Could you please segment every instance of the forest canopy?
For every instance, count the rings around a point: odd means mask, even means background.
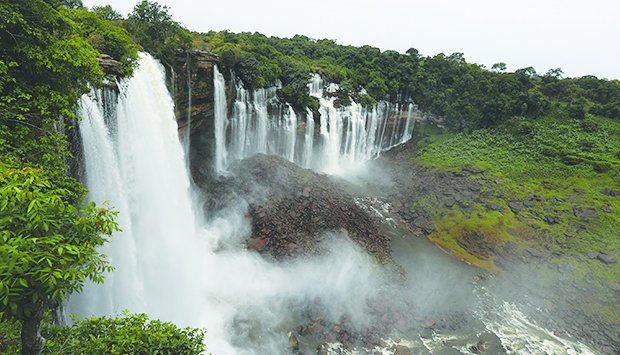
[[[237,33],[222,32],[194,33],[194,46],[218,54],[225,72],[233,71],[248,89],[253,89],[275,84],[278,79],[282,82],[281,97],[299,110],[310,103],[306,86],[310,73],[319,73],[328,81],[340,84],[340,94],[366,104],[386,99],[392,101],[412,99],[422,110],[445,118],[449,127],[460,130],[491,126],[515,117],[535,118],[550,114],[569,117],[582,118],[590,114],[620,119],[620,81],[600,79],[590,75],[579,78],[563,78],[561,69],[555,69],[541,75],[530,67],[507,73],[505,63],[496,63],[490,70],[481,65],[467,62],[462,53],[423,56],[413,47],[404,54],[389,50],[383,51],[370,46],[358,47],[338,44],[328,39],[317,40],[299,35],[289,38],[268,37],[259,33]]]

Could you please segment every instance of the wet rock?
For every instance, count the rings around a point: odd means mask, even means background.
[[[328,344],[320,344],[317,348],[317,355],[328,355],[329,353],[329,348]]]
[[[420,331],[419,335],[421,338],[426,339],[431,339],[433,335],[433,332],[431,328],[424,328]]]
[[[456,200],[454,198],[450,197],[446,199],[444,203],[445,206],[450,208],[454,206],[456,204]]]
[[[523,203],[521,201],[513,200],[511,201],[509,201],[508,204],[509,207],[513,213],[519,213],[524,207]]]
[[[480,258],[487,259],[492,256],[496,254],[496,245],[494,241],[488,240],[481,235],[475,232],[471,231],[457,238],[457,242],[461,247],[465,249],[470,253]]]
[[[614,284],[609,284],[608,287],[610,289],[613,291],[618,292],[620,292],[620,285]]]
[[[417,227],[423,230],[427,233],[429,234],[433,232],[435,228],[432,222],[427,218],[423,216],[418,216],[418,217],[414,219],[413,224]]]
[[[597,259],[605,264],[609,265],[617,262],[617,259],[613,256],[609,254],[606,254],[600,253],[597,255]]]
[[[594,209],[590,208],[574,208],[574,215],[579,218],[585,221],[588,221],[589,219],[596,218],[598,217],[598,213]]]
[[[486,208],[492,211],[502,211],[502,207],[499,205],[495,203],[491,203],[486,205]]]
[[[556,224],[560,222],[560,218],[556,216],[548,215],[545,216],[545,221],[549,224]]]
[[[424,328],[432,329],[435,328],[436,324],[437,324],[436,320],[432,319],[427,319],[424,324]]]
[[[480,174],[484,173],[484,170],[477,168],[473,166],[469,166],[464,168],[463,167],[463,171],[467,172],[474,175],[476,174]]]
[[[295,336],[296,335],[291,333],[289,336],[289,348],[294,351],[300,350],[299,349],[299,343],[298,338]]]
[[[543,257],[543,254],[540,252],[532,248],[527,248],[526,250],[528,254],[529,254],[533,257],[539,258]]]
[[[581,224],[577,222],[573,221],[571,221],[570,223],[569,221],[569,226],[574,229],[585,229],[584,225]]]
[[[403,345],[397,345],[395,349],[394,355],[413,355],[411,349]]]
[[[601,192],[605,195],[609,196],[614,197],[620,196],[620,191],[615,190],[606,188],[601,191]]]
[[[373,218],[354,201],[353,197],[344,191],[342,187],[325,176],[303,169],[281,157],[259,154],[242,161],[239,165],[237,175],[244,177],[237,182],[241,191],[247,191],[251,195],[262,195],[261,199],[254,201],[249,207],[249,214],[252,219],[252,249],[261,250],[266,246],[264,240],[269,240],[269,252],[278,259],[300,255],[315,255],[324,252],[325,243],[320,242],[330,233],[336,233],[338,237],[347,237],[374,255],[389,256],[390,238],[380,232]],[[424,223],[425,231],[432,226]]]
[[[572,195],[567,199],[571,202],[574,202],[575,200],[583,198],[583,196],[581,195]]]
[[[476,344],[477,345],[470,346],[469,349],[472,353],[477,354],[481,354],[485,352],[486,349],[484,340],[480,338]]]

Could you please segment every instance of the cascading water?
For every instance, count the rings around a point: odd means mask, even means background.
[[[368,108],[354,102],[347,106],[336,107],[336,99],[332,94],[339,89],[335,83],[325,86],[320,76],[315,73],[308,85],[311,96],[317,99],[319,106],[320,121],[318,134],[316,134],[313,113],[309,110],[299,118],[290,105],[279,102],[276,96],[277,87],[247,91],[240,83],[236,85],[236,95],[230,118],[227,114],[225,86],[224,78],[216,67],[214,71],[216,143],[215,158],[215,171],[224,172],[230,163],[261,153],[279,155],[304,167],[332,174],[345,174],[351,172],[370,159],[376,158],[383,151],[411,139],[413,127],[412,121],[415,105],[409,103],[407,112],[404,116],[398,104],[381,101],[374,107]]]
[[[439,262],[443,269],[423,260],[427,253],[412,257],[418,246],[411,250],[399,247],[406,261],[419,260],[422,265],[404,266],[407,273],[415,276],[414,288],[395,286],[384,278],[380,268],[369,255],[337,235],[325,235],[325,255],[291,260],[275,263],[244,246],[252,227],[246,215],[247,203],[241,200],[214,215],[205,226],[197,226],[196,210],[190,198],[190,182],[177,130],[171,98],[166,90],[162,67],[151,57],[142,53],[139,67],[132,78],[121,83],[118,97],[109,91],[99,91],[81,97],[79,114],[86,169],[86,183],[90,190],[90,198],[96,202],[108,201],[119,213],[119,223],[123,231],[114,236],[104,251],[116,269],[102,285],[88,285],[83,293],[69,300],[69,311],[82,315],[115,315],[126,309],[178,324],[207,327],[207,350],[218,355],[251,354],[290,354],[288,331],[299,328],[300,315],[307,314],[309,306],[318,307],[327,321],[340,322],[343,318],[360,329],[373,324],[374,319],[368,312],[368,305],[383,289],[388,296],[380,302],[394,308],[404,299],[414,296],[423,300],[423,306],[435,307],[428,302],[438,297],[436,292],[454,287],[454,280],[440,281],[446,275],[459,275],[449,265],[457,262],[436,250],[432,250],[448,260]],[[316,161],[311,153],[324,156],[325,142],[316,142],[311,112],[306,118],[304,137],[300,139],[290,131],[296,131],[298,122],[289,106],[283,106],[276,122],[270,122],[267,112],[269,91],[253,92],[253,100],[239,100],[238,115],[242,114],[243,104],[252,119],[234,121],[226,118],[225,101],[218,106],[216,97],[216,114],[223,107],[219,147],[229,149],[224,136],[228,122],[245,128],[246,134],[237,136],[234,151],[230,149],[230,157],[237,157],[256,145],[266,150],[280,148],[279,153],[311,165]],[[351,112],[364,113],[341,121],[340,131],[352,134],[339,137],[345,153],[372,157],[382,144],[393,144],[394,133],[400,136],[399,128],[388,129],[380,118],[386,116],[386,106],[367,111],[357,106]],[[521,344],[503,325],[518,317],[521,332],[545,332],[511,310],[500,323],[484,314],[479,315],[488,328],[473,329],[465,339],[455,341],[434,332],[431,340],[420,337],[407,344],[418,353],[428,353],[430,348],[467,354],[471,338],[475,339],[480,331],[493,331],[512,344]],[[544,353],[548,349],[583,348],[575,353],[590,353],[583,345],[544,335],[528,338],[525,346],[534,353]],[[412,126],[410,105],[406,122],[400,122],[403,127]],[[302,344],[305,353],[317,349],[315,344]],[[219,162],[223,168],[229,151],[225,150]],[[336,347],[333,354],[354,354]],[[466,285],[468,276],[466,272],[459,280]],[[335,139],[327,129],[324,139]],[[268,132],[258,137],[247,132]]]
[[[194,290],[197,282],[187,270],[198,269],[198,259],[187,257],[200,250],[189,193],[190,186],[182,148],[178,136],[172,101],[166,87],[163,69],[151,56],[143,54],[133,78],[121,83],[116,110],[106,124],[101,104],[95,102],[101,95],[83,96],[80,102],[82,120],[80,124],[86,163],[86,184],[90,191],[90,198],[99,203],[107,200],[119,211],[122,234],[114,237],[106,252],[117,271],[108,277],[104,287],[90,284],[84,295],[76,297],[70,305],[70,310],[80,315],[99,314],[113,314],[125,309],[144,312],[166,319],[185,321],[193,309],[186,307],[197,293],[188,291]],[[173,300],[179,304],[169,307]]]
[[[362,321],[368,298],[374,290],[380,287],[377,266],[356,246],[337,237],[325,248],[336,251],[312,260],[296,260],[283,264],[274,263],[245,248],[242,243],[249,234],[250,224],[246,217],[247,204],[242,201],[212,217],[211,221],[200,229],[196,227],[195,208],[190,198],[190,181],[177,131],[172,102],[166,89],[162,67],[149,55],[142,54],[139,67],[132,78],[121,83],[118,97],[112,104],[101,97],[110,95],[97,91],[80,99],[80,130],[82,134],[86,164],[86,184],[90,191],[90,198],[99,203],[106,201],[119,212],[119,223],[122,229],[103,250],[115,268],[103,285],[88,284],[82,294],[74,295],[67,306],[67,310],[80,316],[101,315],[115,315],[126,309],[132,312],[145,312],[151,317],[186,325],[206,327],[208,331],[207,342],[209,351],[218,354],[276,354],[285,352],[291,322],[310,304],[323,306],[335,320],[345,315],[352,319]],[[290,129],[295,127],[290,120],[281,123]],[[295,142],[287,141],[289,149]],[[104,107],[115,108],[107,112]]]

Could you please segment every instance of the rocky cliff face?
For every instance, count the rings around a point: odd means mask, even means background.
[[[252,196],[262,195],[262,198],[250,198],[249,214],[252,219],[252,238],[248,243],[251,248],[261,251],[264,247],[268,247],[272,255],[279,259],[302,254],[321,254],[320,243],[327,232],[339,232],[345,234],[362,247],[380,259],[389,258],[390,248],[389,237],[380,232],[374,220],[361,208],[355,202],[354,197],[326,175],[322,175],[300,167],[278,156],[258,154],[242,161],[238,168],[238,176],[244,176],[238,182],[240,190]]]
[[[189,136],[191,142],[189,158],[192,177],[201,187],[209,174],[210,162],[212,158],[214,149],[214,106],[213,69],[219,60],[218,56],[202,51],[194,50],[194,51],[179,53],[171,71],[168,67],[170,82],[169,86],[175,103],[177,121],[179,126],[179,134],[184,140]]]

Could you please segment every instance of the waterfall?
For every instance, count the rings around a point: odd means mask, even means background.
[[[223,172],[227,164],[226,135],[226,130],[228,125],[227,112],[227,105],[225,89],[225,81],[223,76],[218,70],[217,66],[214,66],[214,107],[215,133],[214,131],[215,140],[214,167],[217,172]]]
[[[306,117],[304,143],[304,147],[302,165],[305,168],[310,168],[312,163],[314,142],[314,124],[313,113],[307,108]]]
[[[99,203],[110,201],[112,207],[119,211],[119,224],[123,231],[115,236],[104,251],[116,270],[107,276],[105,285],[88,285],[86,292],[74,298],[69,305],[70,311],[82,316],[91,315],[117,314],[125,308],[137,312],[147,312],[150,316],[185,323],[192,313],[191,300],[199,294],[195,291],[198,283],[187,270],[198,269],[200,244],[197,235],[189,189],[190,185],[182,147],[178,135],[172,100],[166,88],[163,68],[150,55],[140,54],[140,64],[132,78],[122,82],[114,114],[107,120],[100,100],[101,95],[96,93],[82,97],[80,101],[80,131],[82,135],[86,165],[86,184],[90,192],[90,199]]]
[[[122,230],[102,249],[116,270],[106,275],[104,284],[86,284],[84,292],[72,296],[65,310],[79,316],[116,315],[125,310],[147,313],[151,318],[208,329],[207,349],[216,354],[282,354],[287,352],[288,329],[309,304],[321,304],[334,320],[346,317],[355,320],[364,314],[369,296],[381,287],[378,270],[370,258],[356,246],[337,237],[326,248],[336,252],[311,260],[302,259],[280,264],[263,258],[243,245],[252,227],[247,218],[247,203],[240,201],[213,216],[204,226],[197,227],[196,209],[190,197],[191,186],[175,119],[173,103],[166,89],[162,67],[150,55],[142,54],[133,78],[121,81],[118,96],[108,91],[94,91],[80,99],[80,130],[83,142],[89,198],[99,204],[109,201],[109,206],[119,211],[118,221]],[[224,105],[220,105],[220,148],[235,141],[235,151],[245,154],[252,149],[276,150],[294,160],[298,118],[290,106],[282,106],[277,123],[268,121],[267,104],[276,90],[266,89],[253,92],[253,99],[238,97],[238,117],[228,120]],[[229,122],[248,134],[230,136],[230,142],[223,134]],[[225,166],[227,152],[221,152],[220,165]],[[243,106],[249,112],[247,121],[243,116]],[[281,128],[283,134],[278,139],[274,134]],[[256,132],[267,133],[260,137],[253,136]],[[312,123],[305,128],[312,132]]]
[[[105,285],[97,285],[87,284],[82,294],[72,299],[71,311],[84,315],[97,314],[111,314],[119,310],[115,309],[115,304],[122,304],[128,307],[144,305],[141,298],[144,294],[136,260],[132,257],[123,257],[121,254],[136,255],[136,241],[132,232],[132,222],[130,216],[130,203],[119,166],[118,151],[113,142],[116,138],[115,129],[112,133],[106,124],[106,116],[109,125],[113,127],[116,122],[116,111],[106,110],[104,105],[109,101],[114,102],[116,98],[112,90],[94,91],[89,95],[82,96],[79,102],[80,132],[84,147],[84,160],[86,172],[86,186],[90,189],[89,198],[99,203],[106,201],[113,201],[113,208],[119,212],[117,221],[123,232],[122,239],[119,232],[113,236],[114,242],[107,245],[102,250],[109,258],[110,263],[115,266],[117,272],[107,275]]]
[[[319,133],[315,134],[315,123],[311,110],[298,115],[289,104],[280,102],[277,97],[277,87],[265,88],[249,91],[240,82],[236,84],[236,96],[229,116],[226,107],[226,96],[224,78],[215,67],[214,81],[215,93],[215,119],[216,131],[215,170],[221,173],[227,170],[229,164],[259,153],[275,154],[283,157],[303,167],[332,174],[346,174],[362,166],[367,160],[377,158],[381,152],[410,139],[413,127],[410,122],[415,105],[409,104],[409,114],[404,116],[400,109],[400,105],[382,101],[370,108],[354,102],[346,106],[337,105],[334,95],[339,88],[336,84],[325,84],[318,74],[313,75],[308,84],[309,94],[319,102]]]
[[[421,274],[433,287],[429,294],[415,278],[416,289],[398,291],[372,257],[341,235],[324,234],[324,255],[274,262],[245,247],[252,226],[247,217],[247,202],[239,199],[210,218],[205,225],[197,226],[196,209],[190,197],[191,185],[174,115],[172,100],[166,89],[162,66],[149,55],[140,54],[140,64],[132,78],[120,82],[118,95],[110,90],[95,90],[79,100],[80,132],[82,137],[89,198],[99,204],[108,204],[119,212],[117,219],[122,231],[115,234],[103,250],[115,268],[102,285],[87,284],[83,293],[71,296],[67,310],[78,315],[117,315],[123,310],[147,313],[150,318],[173,322],[180,326],[207,327],[206,346],[208,351],[219,355],[291,354],[288,331],[299,329],[300,315],[308,314],[309,307],[317,307],[327,323],[345,321],[362,329],[375,323],[368,307],[370,301],[396,307],[413,294],[421,296],[425,306],[435,295],[436,282],[441,279],[423,269]],[[315,148],[313,112],[306,112],[302,141],[296,135],[301,120],[289,105],[273,105],[272,89],[257,90],[246,96],[242,88],[235,101],[239,103],[234,117],[226,118],[225,97],[220,123],[221,166],[226,167],[228,150],[237,157],[261,149],[312,165],[322,161],[325,147]],[[388,107],[384,102],[370,109],[357,105],[336,109],[336,118],[325,116],[325,137],[330,150],[330,139],[341,141],[339,161],[370,158],[387,145],[410,138],[414,107],[409,104],[407,115],[400,115],[396,127],[385,123]],[[479,316],[486,328],[472,328],[472,337],[476,340],[482,331],[491,330],[503,339],[519,344],[524,339],[528,350],[552,349],[551,354],[574,348],[574,353],[591,353],[580,344],[565,341],[528,320],[512,306],[497,310],[483,302]],[[229,124],[236,129],[227,141],[225,134]],[[317,345],[301,340],[300,344],[313,351]],[[434,270],[438,267],[422,258],[421,263]],[[455,286],[450,278],[441,290]],[[321,109],[328,110],[333,106],[326,102]],[[421,269],[413,264],[410,274]],[[410,261],[413,254],[408,252],[403,255]],[[426,343],[418,348],[428,353]],[[469,285],[469,276],[460,278]],[[440,337],[434,344],[443,344]],[[438,276],[452,273],[441,271]]]

